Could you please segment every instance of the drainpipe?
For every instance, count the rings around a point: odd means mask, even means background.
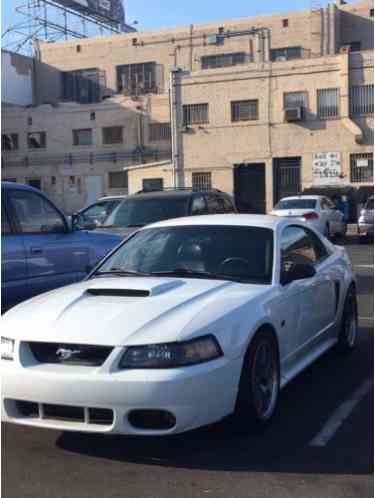
[[[180,124],[179,119],[179,105],[177,93],[177,88],[178,76],[182,69],[175,67],[170,71],[170,86],[169,90],[170,94],[170,106],[171,128],[172,161],[173,188],[177,188],[182,186],[181,184],[180,157],[181,159],[179,128]]]

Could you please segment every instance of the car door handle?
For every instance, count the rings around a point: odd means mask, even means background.
[[[30,253],[34,255],[42,254],[43,251],[42,248],[38,247],[31,247],[30,249]]]

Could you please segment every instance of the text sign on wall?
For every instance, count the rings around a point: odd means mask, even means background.
[[[341,177],[342,173],[341,158],[341,154],[338,152],[323,152],[313,154],[312,167],[313,183],[316,184],[325,184],[323,185],[341,183],[342,179]]]

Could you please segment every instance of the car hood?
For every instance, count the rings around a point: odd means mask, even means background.
[[[169,342],[192,337],[206,325],[210,328],[223,315],[234,310],[243,303],[266,292],[269,286],[244,284],[219,280],[141,277],[102,277],[75,284],[38,296],[15,307],[5,314],[2,320],[3,329],[2,335],[24,341],[55,342],[104,345],[113,346]],[[141,291],[145,296],[138,295]]]

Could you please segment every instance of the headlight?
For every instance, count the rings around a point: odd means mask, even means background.
[[[14,352],[14,345],[15,341],[12,339],[1,337],[1,359],[6,360],[13,360]]]
[[[173,343],[157,344],[142,346],[134,346],[127,348],[120,361],[119,368],[124,369],[134,369],[138,368],[145,369],[149,368],[154,369],[173,368],[193,365],[213,360],[223,355],[222,351],[217,341],[214,336],[210,335],[188,341],[179,343]]]

